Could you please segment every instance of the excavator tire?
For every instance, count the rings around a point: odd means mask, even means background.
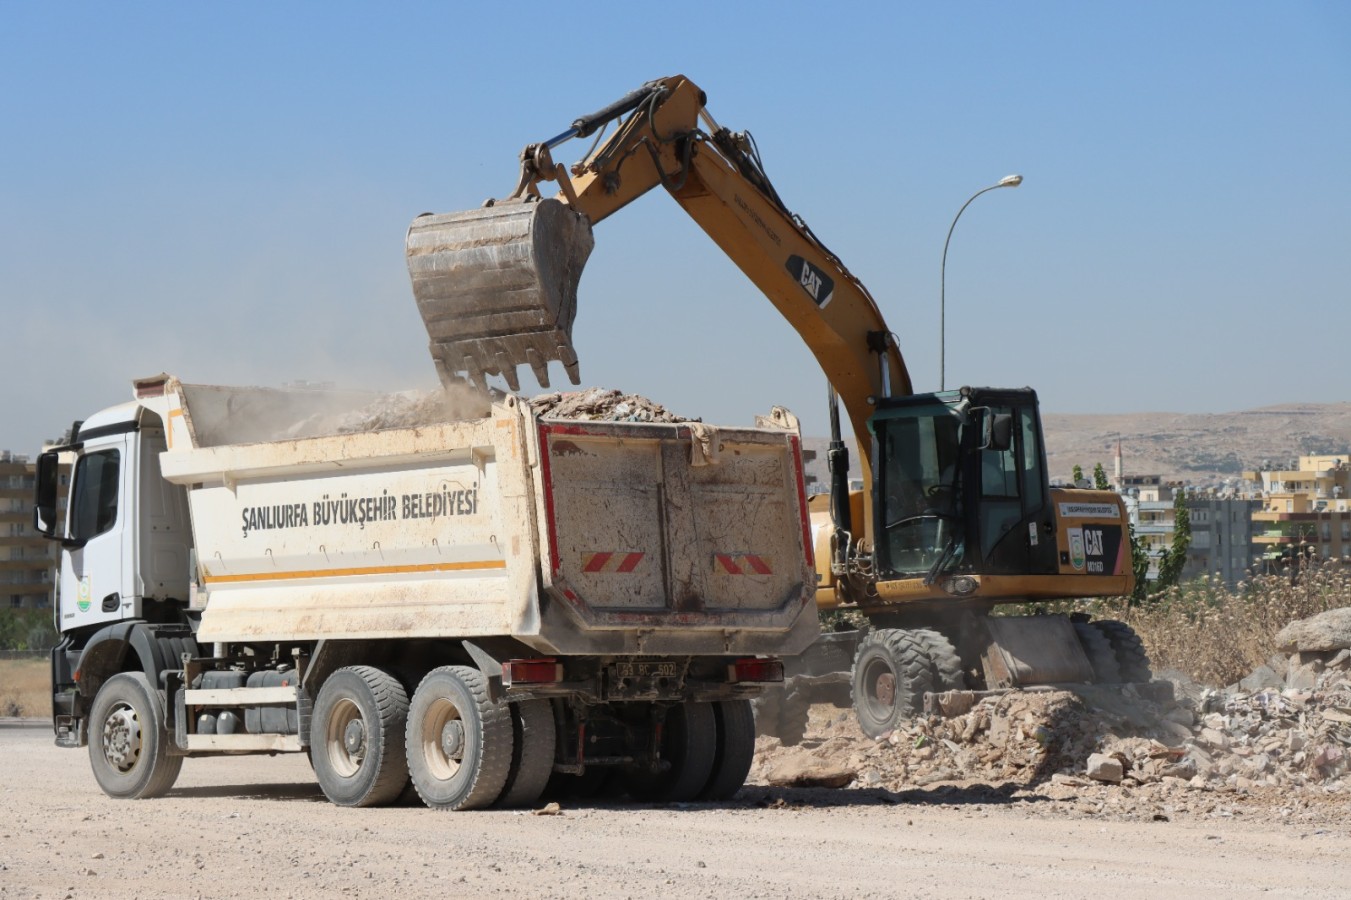
[[[1094,674],[1093,682],[1097,684],[1110,684],[1119,683],[1122,679],[1114,649],[1104,633],[1089,623],[1075,622],[1073,626],[1083,649],[1092,667]]]
[[[966,690],[966,681],[961,659],[952,643],[941,633],[931,629],[918,629],[913,632],[928,655],[934,691]]]
[[[921,711],[925,693],[935,690],[930,657],[925,645],[914,631],[902,629],[879,629],[868,634],[862,641],[855,656],[852,673],[852,702],[861,730],[870,737],[878,738],[892,731],[903,721]]]
[[[1146,683],[1152,680],[1151,664],[1142,642],[1137,633],[1128,625],[1122,622],[1113,620],[1101,620],[1091,623],[1107,640],[1112,648],[1120,673],[1121,681],[1132,683]]]
[[[763,694],[751,701],[754,714],[755,734],[778,738],[784,746],[795,746],[803,741],[807,729],[810,704],[805,696],[799,691],[789,688],[771,686],[766,688]]]

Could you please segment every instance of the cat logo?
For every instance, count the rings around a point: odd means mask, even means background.
[[[786,268],[797,280],[799,284],[819,308],[824,308],[833,298],[834,282],[825,272],[799,256],[793,255],[787,260]]]

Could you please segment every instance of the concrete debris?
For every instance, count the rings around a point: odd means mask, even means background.
[[[1090,754],[1087,761],[1085,773],[1088,778],[1098,781],[1112,783],[1120,783],[1124,776],[1124,768],[1121,760],[1115,756],[1101,753]]]
[[[672,423],[701,421],[680,416],[667,410],[662,406],[637,394],[627,394],[615,389],[591,388],[582,391],[545,393],[529,400],[537,415],[546,418],[575,420]]]
[[[1181,678],[1174,686],[1177,700],[1166,701],[1166,692],[1137,691],[1134,686],[1091,686],[988,694],[968,703],[959,692],[931,706],[938,714],[916,717],[875,742],[859,732],[851,710],[814,706],[806,737],[799,746],[786,747],[773,737],[760,737],[751,780],[778,785],[793,782],[787,773],[822,767],[855,773],[852,786],[899,791],[945,783],[1013,784],[1055,800],[1067,799],[1092,785],[1161,791],[1273,792],[1308,791],[1312,795],[1339,794],[1351,787],[1351,649],[1298,652],[1288,660],[1273,660],[1239,684],[1223,690],[1202,688]]]
[[[834,764],[826,761],[797,757],[782,760],[765,774],[765,781],[772,786],[785,787],[818,787],[836,789],[846,787],[857,779],[857,771],[848,765]]]
[[[357,433],[396,428],[414,428],[483,417],[489,415],[490,401],[488,395],[468,386],[443,390],[411,391],[375,396],[363,405],[353,407],[351,401],[308,417],[288,428],[283,437],[294,439],[323,435]],[[592,421],[651,422],[671,423],[699,421],[674,414],[659,404],[639,395],[627,394],[615,389],[591,388],[583,391],[546,393],[526,400],[538,415],[546,418]]]
[[[1341,608],[1327,611],[1311,617],[1290,623],[1276,635],[1277,647],[1284,653],[1305,652],[1329,652],[1351,648],[1351,608]]]

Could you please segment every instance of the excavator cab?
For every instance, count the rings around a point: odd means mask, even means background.
[[[874,509],[878,575],[885,580],[923,578],[927,585],[952,574],[1031,574],[1056,572],[1057,563],[1054,527],[1036,393],[1030,389],[963,388],[959,390],[882,401],[871,423],[877,455],[878,501]]]

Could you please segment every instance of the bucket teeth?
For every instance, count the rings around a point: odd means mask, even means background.
[[[467,212],[419,216],[410,226],[406,242],[406,258],[414,295],[430,339],[430,352],[443,382],[465,379],[484,387],[488,376],[501,375],[513,391],[520,391],[517,366],[528,365],[541,385],[548,388],[548,361],[559,360],[574,384],[579,383],[578,361],[570,337],[576,310],[576,292],[582,269],[594,244],[589,221],[558,200],[510,202]]]

